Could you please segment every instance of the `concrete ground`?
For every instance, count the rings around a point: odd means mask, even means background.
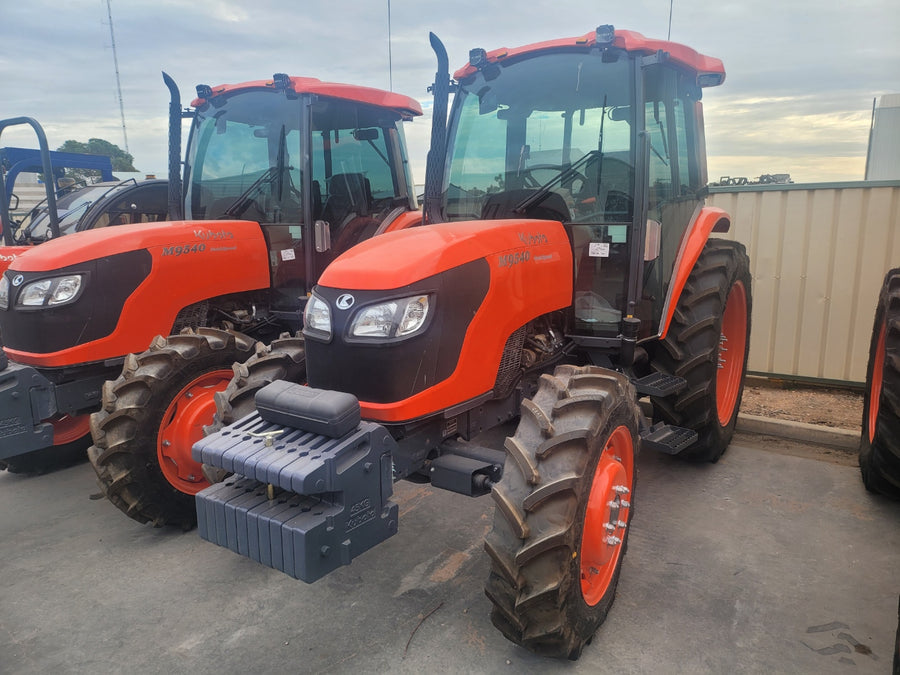
[[[578,663],[541,660],[506,641],[489,623],[489,603],[481,590],[489,566],[481,542],[492,521],[490,499],[474,500],[407,483],[396,486],[401,515],[399,534],[314,585],[307,585],[199,539],[196,534],[151,529],[131,521],[103,499],[91,499],[97,488],[87,463],[36,478],[0,473],[0,672],[7,673],[309,673],[517,673],[521,672],[750,673],[890,673],[900,590],[900,505],[866,493],[851,456],[741,433],[717,465],[689,465],[647,452],[640,457],[634,521],[616,602],[609,617]]]

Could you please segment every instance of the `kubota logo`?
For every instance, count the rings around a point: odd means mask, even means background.
[[[336,306],[342,310],[346,310],[353,306],[355,300],[354,296],[345,293],[339,296],[336,301]]]
[[[18,274],[13,278],[12,282],[13,286],[17,287],[21,285],[22,284],[24,280],[24,276],[20,274]]]

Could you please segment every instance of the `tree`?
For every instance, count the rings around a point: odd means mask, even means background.
[[[106,156],[110,157],[114,171],[134,172],[138,171],[133,165],[133,156],[120,148],[116,145],[105,140],[97,138],[92,138],[85,143],[69,139],[56,150],[67,152]],[[99,176],[99,171],[79,169],[68,169],[66,175],[78,179],[83,179],[90,176]]]

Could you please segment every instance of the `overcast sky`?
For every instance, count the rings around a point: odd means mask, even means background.
[[[213,85],[268,78],[275,72],[392,89],[427,102],[436,65],[426,37],[433,30],[447,45],[452,71],[466,62],[469,49],[511,47],[554,38],[581,35],[605,23],[665,40],[669,26],[669,0],[526,0],[516,3],[506,0],[252,0],[112,0],[111,6],[129,149],[139,171],[165,176],[168,95],[159,72],[165,70],[178,82],[184,103],[191,102],[198,82]],[[790,173],[795,182],[863,179],[873,98],[900,91],[900,6],[896,0],[820,0],[674,0],[670,38],[723,60],[727,75],[725,85],[704,91],[710,179],[725,175],[756,177],[764,173]],[[97,136],[125,148],[117,92],[106,0],[0,0],[0,117],[31,116],[43,124],[52,149],[69,139],[83,141]],[[422,183],[430,124],[421,118],[406,127],[415,179]],[[27,134],[7,130],[0,139],[0,146],[35,145]]]

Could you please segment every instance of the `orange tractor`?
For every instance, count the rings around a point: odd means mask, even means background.
[[[181,190],[180,159],[182,111],[176,83],[164,76],[171,92],[168,212],[173,222],[149,222],[75,233],[48,241],[18,257],[0,279],[0,329],[9,364],[0,371],[0,408],[3,412],[0,461],[17,470],[39,470],[70,450],[83,453],[91,443],[90,414],[104,407],[103,418],[94,422],[98,436],[115,440],[110,448],[101,441],[89,454],[108,497],[138,520],[194,524],[193,494],[208,484],[190,457],[190,445],[213,419],[213,393],[231,380],[231,366],[252,356],[257,339],[271,342],[283,332],[299,330],[305,300],[319,274],[337,254],[360,239],[421,222],[407,164],[402,122],[422,113],[418,101],[385,91],[277,74],[270,79],[236,85],[198,86]],[[149,356],[130,357],[152,344]],[[177,410],[179,425],[170,424]]]
[[[641,447],[700,461],[717,461],[731,441],[743,388],[750,325],[751,279],[743,245],[709,236],[729,229],[729,215],[703,203],[707,179],[700,93],[724,80],[723,64],[684,46],[603,25],[586,35],[510,49],[471,50],[469,62],[450,79],[444,47],[432,36],[439,63],[434,89],[434,125],[426,175],[425,225],[371,239],[348,250],[324,270],[306,306],[303,331],[308,385],[278,377],[276,346],[236,368],[237,376],[220,399],[220,417],[239,418],[193,445],[194,459],[228,477],[196,495],[200,536],[305,581],[314,581],[398,531],[398,507],[391,500],[393,482],[404,478],[472,496],[490,494],[495,504],[494,525],[484,544],[492,564],[486,587],[494,623],[507,638],[539,654],[576,659],[610,610],[624,554],[633,510],[637,453]],[[519,416],[518,428],[501,449],[477,444],[478,433]],[[456,92],[447,123],[448,91]]]

